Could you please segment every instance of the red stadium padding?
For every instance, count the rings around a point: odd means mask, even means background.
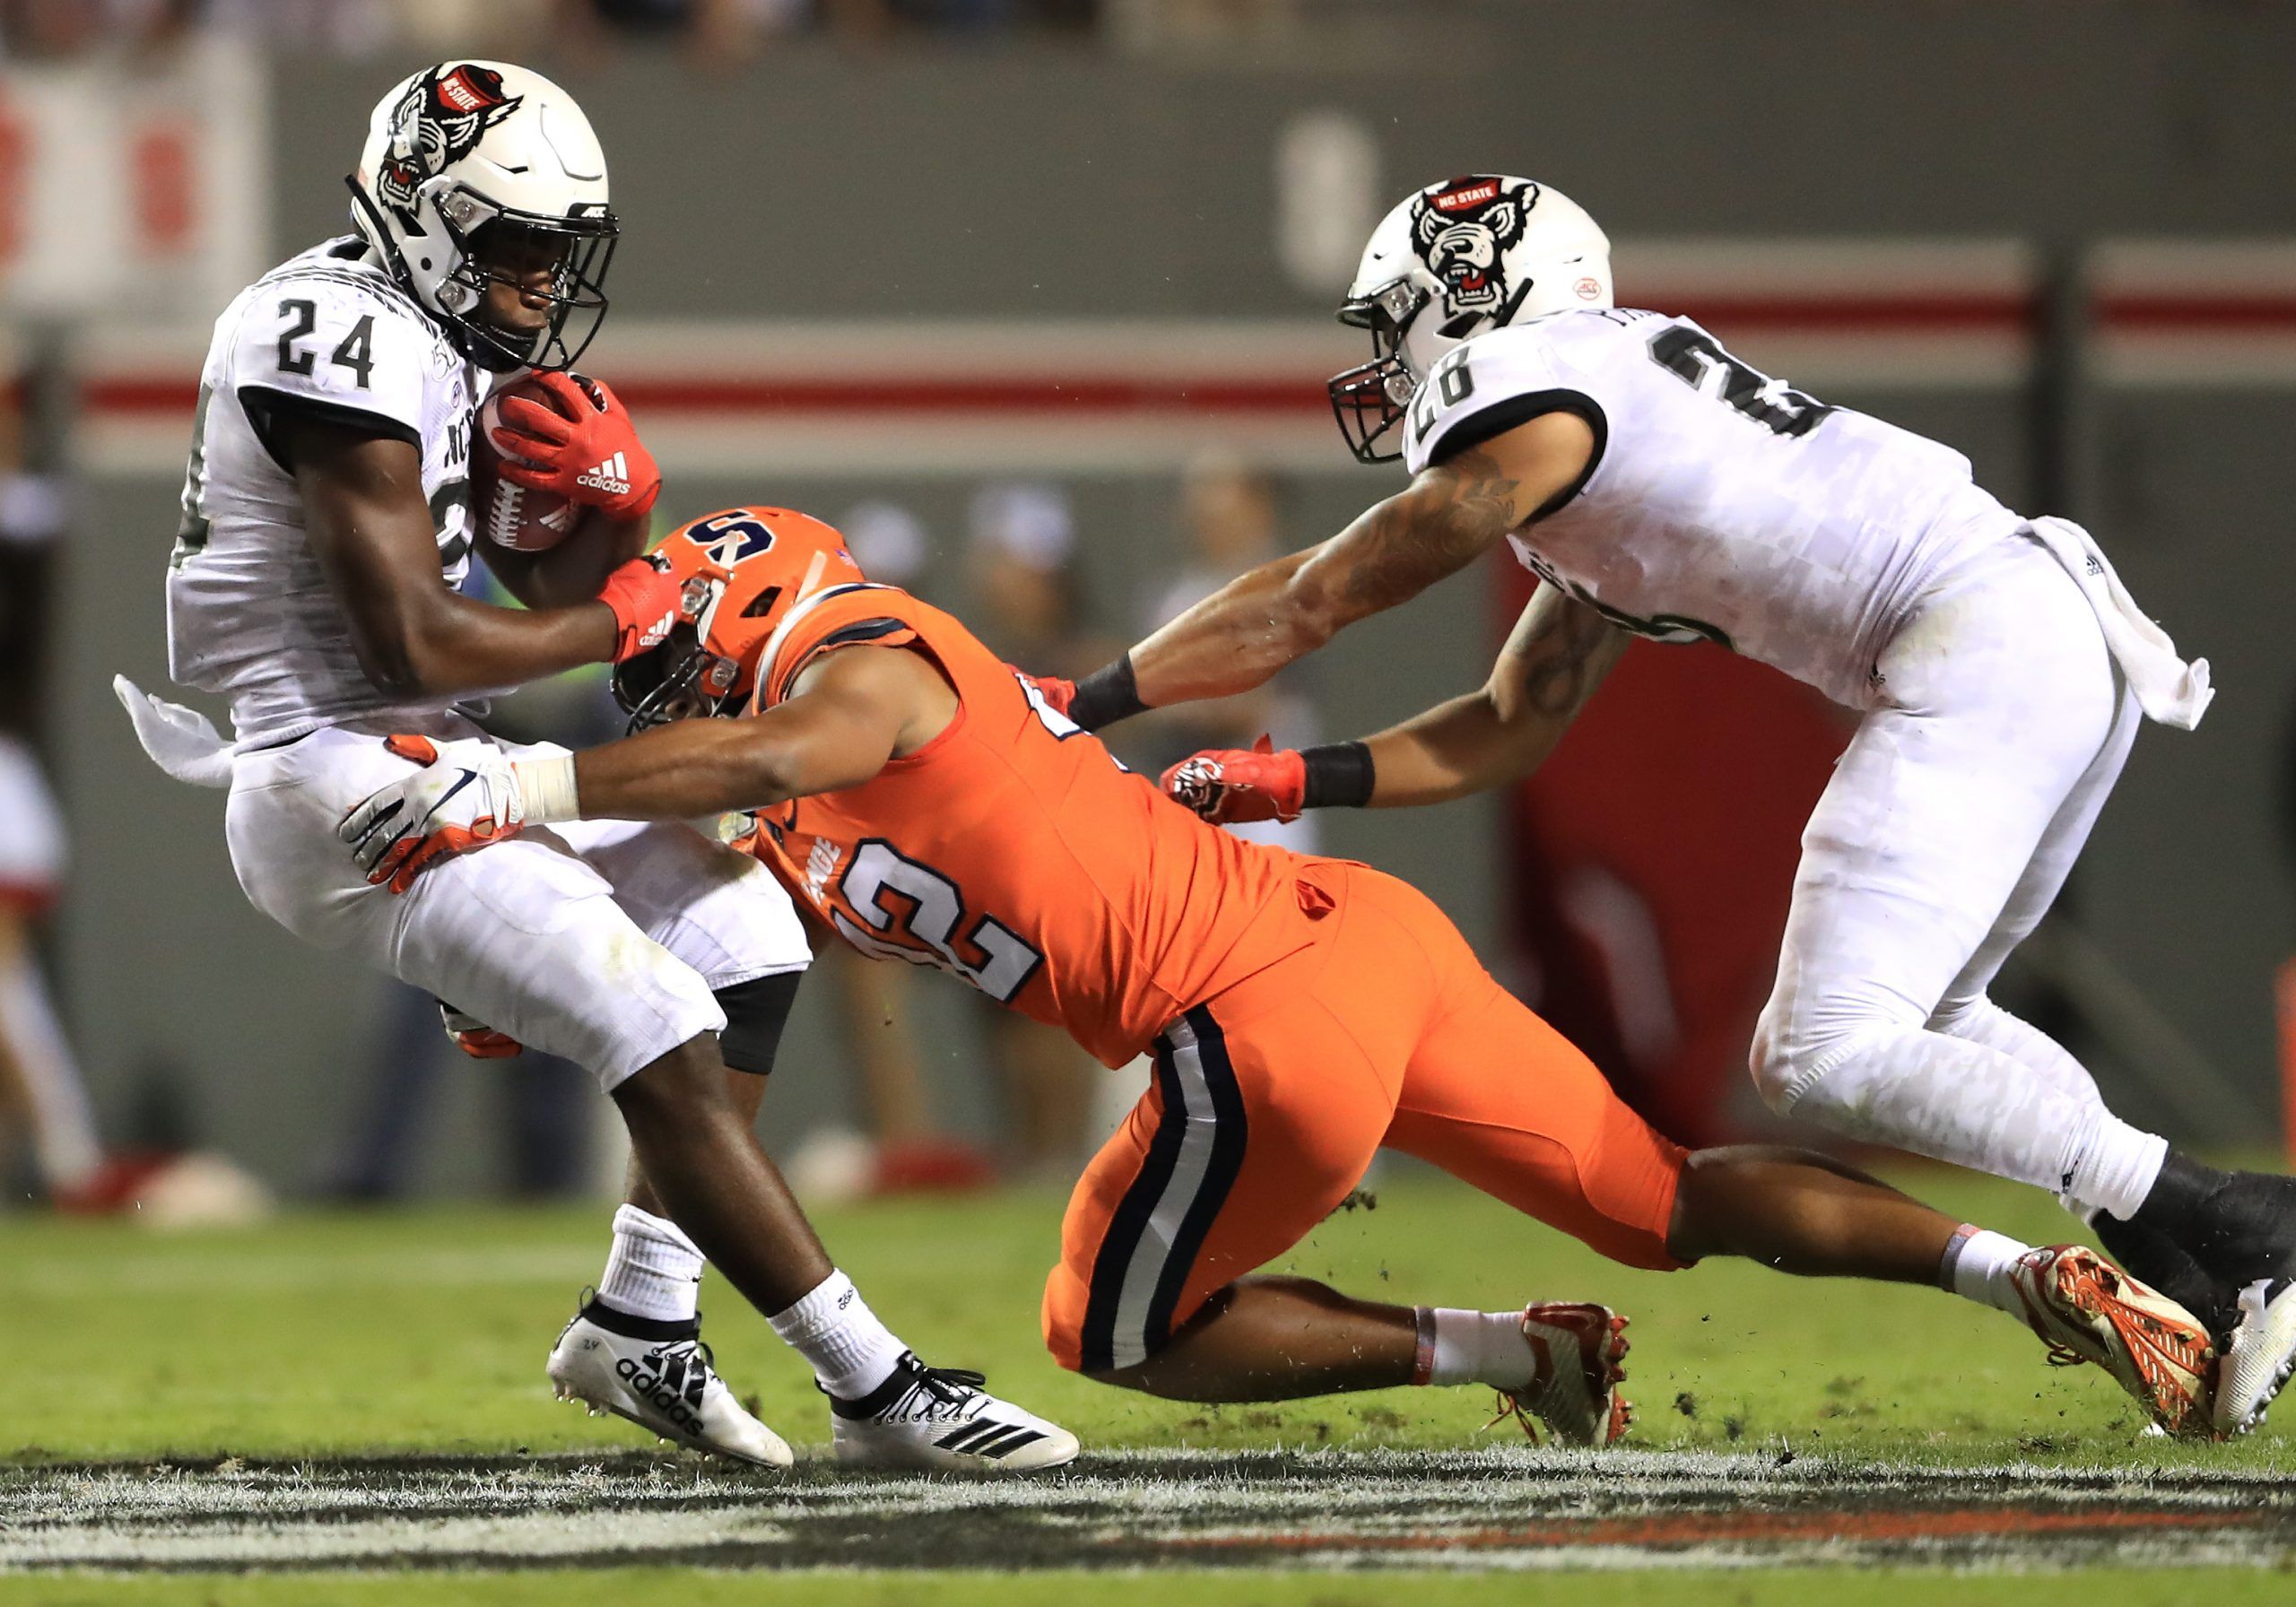
[[[1736,1137],[1728,1113],[1748,1094],[1747,1055],[1756,1018],[1773,981],[1804,824],[1853,727],[1812,689],[1716,647],[1634,643],[1544,768],[1509,796],[1508,856],[1515,930],[1537,985],[1533,1005],[1595,1058],[1631,1106],[1676,1141],[1700,1146]],[[1495,588],[1508,625],[1531,595],[1530,576],[1495,558],[1505,580]]]

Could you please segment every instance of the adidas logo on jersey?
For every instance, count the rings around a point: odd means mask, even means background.
[[[619,450],[609,458],[578,477],[577,484],[614,495],[626,495],[631,489],[624,453]]]

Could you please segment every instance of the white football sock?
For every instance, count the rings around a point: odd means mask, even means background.
[[[2056,1089],[2097,1107],[2104,1114],[2072,1168],[2070,1180],[2059,1179],[2068,1208],[2088,1220],[2102,1209],[2126,1220],[2151,1190],[2166,1155],[2166,1140],[2134,1128],[2107,1112],[2092,1076],[2076,1058],[2049,1037],[1982,995],[1956,1010],[1942,1013],[1935,1025],[1948,1034],[1996,1048],[2042,1076]]]
[[[697,1316],[699,1285],[704,1268],[704,1255],[675,1224],[625,1203],[614,1214],[613,1247],[597,1289],[598,1297],[613,1309],[631,1316],[665,1322],[688,1322]]]
[[[1434,1386],[1481,1383],[1500,1389],[1518,1389],[1527,1385],[1536,1372],[1536,1359],[1524,1333],[1521,1310],[1493,1312],[1424,1307],[1418,1308],[1419,1348],[1413,1382]]]
[[[819,1384],[831,1395],[845,1401],[858,1400],[884,1382],[908,1348],[874,1315],[847,1275],[835,1269],[822,1282],[788,1308],[768,1318],[774,1333],[811,1363]]]
[[[2026,1312],[2013,1285],[2013,1274],[2018,1260],[2031,1247],[1998,1233],[1965,1224],[1960,1229],[1945,1250],[1940,1268],[1940,1285],[1949,1291],[2023,1319]]]
[[[2074,1168],[2064,1193],[2069,1208],[2101,1209],[2126,1221],[2136,1212],[2160,1177],[2168,1149],[2165,1138],[2141,1131],[2107,1113],[2102,1115],[2096,1133]]]

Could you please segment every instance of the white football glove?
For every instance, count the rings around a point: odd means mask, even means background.
[[[389,752],[425,767],[374,792],[348,812],[337,830],[371,885],[387,883],[394,893],[404,893],[430,864],[514,837],[527,824],[528,812],[515,764],[492,743],[474,738],[439,743],[421,735],[394,734],[385,741]]]

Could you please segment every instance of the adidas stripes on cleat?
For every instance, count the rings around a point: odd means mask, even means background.
[[[631,1316],[587,1299],[551,1351],[546,1368],[558,1399],[583,1401],[594,1414],[612,1413],[687,1448],[770,1467],[787,1468],[795,1459],[787,1444],[740,1404],[716,1372],[709,1349],[699,1340],[700,1319],[678,1325]]]
[[[912,1353],[905,1353],[885,1382],[864,1398],[848,1402],[831,1397],[834,1453],[839,1460],[880,1467],[1028,1472],[1058,1466],[1074,1459],[1080,1446],[1074,1434],[986,1392],[981,1373],[925,1367]]]

